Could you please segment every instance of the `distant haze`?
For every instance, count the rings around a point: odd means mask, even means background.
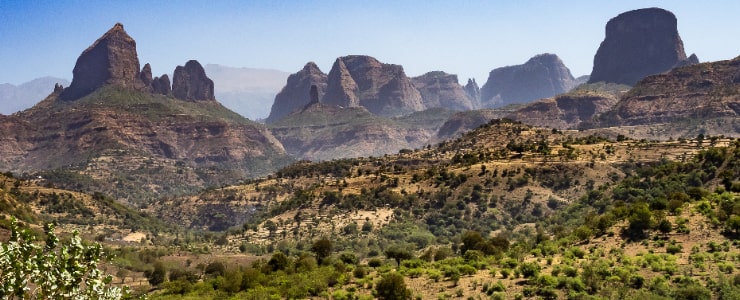
[[[244,116],[253,120],[266,118],[269,114],[275,96],[285,84],[289,73],[275,70],[247,68],[238,68],[230,67],[214,64],[208,64],[204,68],[208,77],[214,81],[214,88],[216,99],[227,107]]]

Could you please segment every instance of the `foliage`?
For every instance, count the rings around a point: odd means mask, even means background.
[[[46,231],[46,239],[44,247],[34,243],[37,241],[29,230],[19,230],[14,218],[11,222],[11,235],[9,243],[3,243],[0,255],[0,295],[13,299],[120,299],[128,295],[128,289],[109,286],[113,278],[109,275],[104,275],[102,271],[98,269],[98,264],[103,255],[102,248],[99,244],[85,245],[80,238],[78,233],[74,232],[68,242],[61,243],[53,231],[54,225],[48,225]]]
[[[389,300],[404,300],[411,299],[412,295],[410,290],[406,286],[403,276],[397,273],[390,273],[386,275],[377,283],[375,288],[377,295],[376,295],[378,299]]]

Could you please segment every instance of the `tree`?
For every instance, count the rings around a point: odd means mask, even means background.
[[[166,269],[164,265],[161,261],[154,262],[153,270],[148,270],[143,274],[147,277],[148,281],[152,286],[156,286],[164,282],[166,277]]]
[[[321,238],[313,243],[311,247],[311,251],[315,253],[318,265],[322,263],[323,259],[331,255],[333,247],[333,243],[326,238]]]
[[[395,245],[390,247],[385,251],[386,258],[387,257],[393,259],[396,261],[398,266],[400,266],[400,261],[410,259],[414,256],[413,255],[410,250],[406,247],[399,245]]]
[[[46,237],[45,246],[35,244],[36,240],[33,234],[26,230],[19,230],[14,217],[11,221],[11,235],[8,243],[3,243],[0,249],[0,295],[13,299],[120,299],[129,295],[127,287],[121,288],[109,286],[112,280],[112,276],[103,274],[97,267],[103,253],[100,244],[84,245],[81,240],[77,231],[73,232],[70,240],[60,245],[60,241],[54,233],[54,226],[50,224],[46,228]]]
[[[378,299],[387,300],[404,300],[411,299],[412,295],[410,290],[406,286],[403,276],[398,274],[394,272],[386,275],[376,284],[376,295]]]

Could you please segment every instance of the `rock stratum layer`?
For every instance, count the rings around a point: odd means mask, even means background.
[[[697,64],[674,69],[666,73],[649,76],[640,81],[624,96],[620,100],[613,109],[601,118],[601,126],[612,126],[635,125],[663,123],[685,120],[703,120],[726,117],[737,118],[740,114],[740,57],[730,60]]]
[[[682,41],[677,30],[677,20],[674,14],[666,10],[658,8],[646,8],[623,13],[608,21],[604,40],[601,44],[594,58],[594,65],[589,82],[593,83],[602,81],[629,85],[633,85],[646,76],[667,71],[676,66],[698,63],[698,58],[693,54],[691,59],[687,59]]]

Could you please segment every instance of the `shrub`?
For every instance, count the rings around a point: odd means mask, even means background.
[[[46,235],[46,243],[43,247],[34,243],[36,238],[29,230],[19,230],[16,220],[12,218],[10,225],[11,232],[9,241],[2,244],[0,255],[0,294],[11,299],[18,298],[23,299],[32,298],[27,287],[35,284],[34,299],[58,299],[62,298],[77,299],[119,299],[128,296],[128,289],[109,286],[112,280],[111,275],[104,275],[102,271],[98,269],[98,264],[103,254],[100,244],[84,245],[79,237],[79,233],[75,231],[69,241],[61,244],[59,240],[54,233],[54,225],[48,225]],[[69,276],[48,276],[52,274],[60,274],[65,272]]]
[[[389,273],[382,278],[376,285],[375,289],[377,298],[387,300],[402,300],[411,299],[412,295],[410,290],[406,286],[403,276],[397,273]]]

